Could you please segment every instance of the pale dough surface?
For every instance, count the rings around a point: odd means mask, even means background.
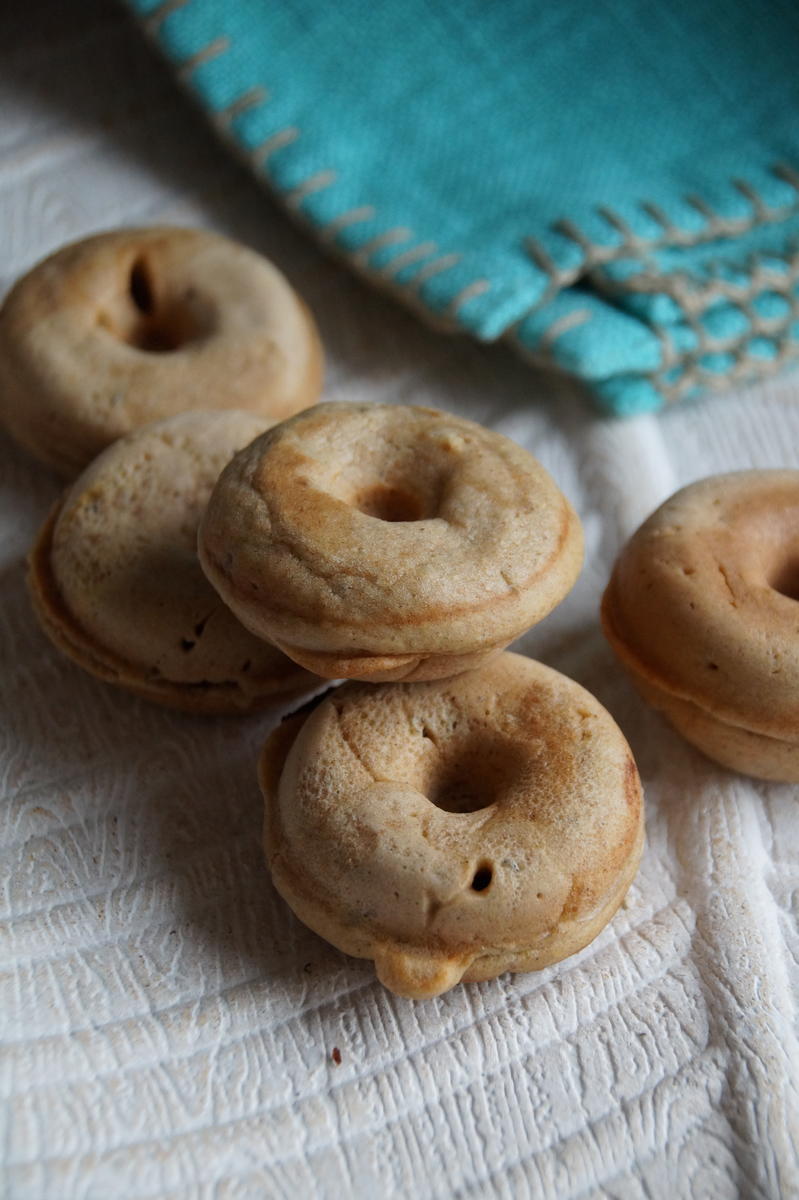
[[[186,412],[135,430],[106,448],[66,491],[44,523],[29,557],[28,583],[33,607],[53,645],[85,670],[137,694],[182,711],[218,715],[245,713],[317,691],[319,679],[300,669],[271,644],[250,634],[224,605],[205,578],[197,558],[197,528],[213,484],[229,458],[271,424],[255,414],[230,410]]]
[[[795,377],[631,423],[597,421],[574,392],[536,374],[509,353],[433,334],[321,255],[229,160],[113,5],[34,0],[2,9],[0,224],[5,234],[1,286],[67,239],[119,224],[163,221],[207,224],[270,254],[318,314],[329,357],[328,394],[331,398],[397,400],[452,409],[515,438],[539,457],[580,512],[586,531],[586,565],[575,591],[523,647],[592,690],[620,724],[637,757],[647,798],[648,844],[628,901],[596,941],[576,958],[541,972],[463,986],[427,1004],[395,999],[376,982],[372,965],[341,955],[300,925],[267,883],[260,844],[262,805],[253,766],[270,720],[211,721],[170,714],[96,683],[57,656],[37,629],[24,592],[23,556],[60,485],[5,441],[1,441],[0,802],[0,1086],[3,1098],[3,1193],[15,1200],[152,1197],[180,1200],[403,1196],[626,1200],[789,1196],[797,1193],[799,813],[795,788],[749,781],[713,766],[640,703],[600,635],[596,609],[615,554],[643,517],[678,487],[705,474],[747,467],[795,466],[799,432],[799,379]]]

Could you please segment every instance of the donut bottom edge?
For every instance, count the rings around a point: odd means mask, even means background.
[[[658,711],[683,738],[710,759],[722,766],[742,774],[772,782],[787,783],[799,783],[799,740],[791,741],[773,737],[722,720],[693,702],[673,695],[635,672],[625,663],[626,669],[640,695],[651,707]]]
[[[799,729],[795,739],[786,739],[721,718],[689,697],[677,695],[644,668],[628,649],[616,624],[612,579],[603,597],[601,608],[601,621],[604,634],[618,661],[645,703],[661,714],[680,735],[709,759],[726,768],[748,776],[774,782],[799,783]]]
[[[54,528],[61,509],[61,501],[57,501],[39,531],[27,559],[27,590],[40,627],[54,647],[89,675],[165,708],[186,713],[212,716],[245,715],[307,695],[322,683],[299,671],[272,690],[247,692],[235,682],[199,684],[183,683],[163,678],[148,679],[146,674],[136,674],[136,665],[119,658],[102,646],[93,642],[86,631],[76,622],[63,603],[51,567],[50,555]]]
[[[474,670],[498,655],[509,643],[504,643],[462,653],[441,653],[433,651],[425,653],[371,655],[367,653],[348,656],[344,653],[314,651],[272,639],[274,644],[288,657],[306,670],[326,680],[348,679],[371,683],[394,682],[427,682],[446,679]]]
[[[620,879],[596,910],[589,915],[570,919],[554,926],[529,947],[483,947],[458,948],[447,954],[438,949],[383,940],[367,931],[336,922],[322,905],[292,885],[292,872],[282,870],[280,851],[270,853],[269,836],[265,836],[266,854],[275,888],[301,922],[337,949],[353,957],[374,961],[377,978],[388,990],[401,997],[418,1000],[433,999],[460,983],[487,981],[507,972],[526,973],[545,968],[569,958],[590,944],[608,924],[622,903],[638,871],[644,843],[644,829],[641,823],[637,840],[624,866]]]
[[[368,956],[374,958],[377,976],[381,983],[397,995],[413,999],[430,999],[459,983],[480,982],[492,979],[504,973],[529,973],[554,965],[571,957],[593,942],[611,920],[622,903],[638,871],[644,844],[644,829],[642,823],[636,844],[626,863],[620,880],[598,909],[588,917],[574,918],[556,926],[534,947],[524,949],[516,948],[483,949],[465,960],[456,956],[448,960],[431,955],[409,954],[401,947],[394,945],[380,947]]]

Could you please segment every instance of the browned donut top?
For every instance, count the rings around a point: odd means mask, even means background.
[[[603,604],[606,631],[623,660],[652,682],[679,697],[689,700],[720,718],[772,736],[789,737],[799,735],[799,470],[752,470],[711,477],[684,488],[658,509],[631,538],[618,558]]]
[[[540,464],[512,441],[469,421],[428,408],[324,403],[275,428],[234,459],[215,488],[200,531],[200,559],[212,580],[246,625],[279,642],[318,650],[396,654],[415,652],[462,653],[483,645],[504,645],[552,609],[573,584],[582,558],[582,533],[574,511]]]
[[[31,270],[11,291],[0,312],[0,410],[12,433],[38,455],[65,472],[76,472],[109,443],[140,425],[190,409],[243,409],[280,419],[315,401],[321,383],[321,351],[315,327],[300,299],[274,265],[248,248],[208,231],[158,227],[107,232],[64,247]]]
[[[428,958],[430,987],[451,986],[476,958],[518,952],[565,932],[575,922],[607,921],[605,906],[641,850],[642,814],[640,783],[628,746],[607,711],[579,685],[539,663],[506,652],[479,670],[445,682],[373,686],[350,683],[332,693],[304,722],[288,744],[279,731],[266,746],[262,775],[267,799],[266,846],[279,887],[301,913],[313,912],[316,928],[339,944],[361,935],[360,952],[376,958],[390,975],[392,957]]]

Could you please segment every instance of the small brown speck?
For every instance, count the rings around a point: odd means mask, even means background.
[[[331,1057],[333,1062],[337,1065],[341,1065],[341,1053],[338,1047],[334,1047],[332,1051]]]

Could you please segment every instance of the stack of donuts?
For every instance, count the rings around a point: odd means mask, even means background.
[[[585,947],[612,917],[637,870],[644,838],[639,775],[624,736],[597,700],[571,679],[504,648],[550,612],[570,591],[582,563],[582,531],[571,505],[539,463],[513,442],[462,418],[416,406],[318,403],[323,351],[313,318],[280,273],[255,253],[211,232],[159,228],[105,233],[60,250],[16,283],[0,312],[0,412],[10,433],[33,454],[73,480],[40,531],[29,558],[29,586],[36,614],[53,643],[86,671],[155,702],[192,712],[231,714],[313,698],[283,721],[266,741],[259,768],[266,805],[265,849],[275,885],[301,920],[347,953],[373,959],[380,980],[399,995],[435,996],[458,982],[544,966]],[[620,559],[602,610],[609,638],[640,688],[687,737],[724,763],[773,778],[799,778],[799,657],[796,650],[795,566],[799,559],[799,472],[781,472],[771,485],[764,472],[730,477],[655,514]],[[768,617],[770,682],[758,675],[758,647],[740,645],[742,624],[767,618],[743,599],[754,575],[777,597]],[[716,552],[738,510],[758,541],[739,577],[729,562],[713,574]],[[793,560],[769,522],[768,495],[789,513]],[[720,573],[741,603],[726,626],[716,626]],[[682,599],[696,615],[689,638],[672,612]],[[744,665],[754,717],[736,691],[735,672]],[[780,697],[779,719],[763,707],[770,695]],[[689,549],[667,540],[679,527]]]

